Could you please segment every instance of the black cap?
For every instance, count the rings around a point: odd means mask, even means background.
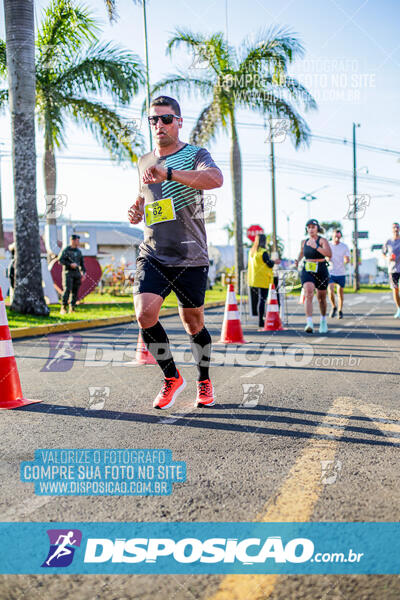
[[[317,227],[319,226],[319,222],[315,219],[309,219],[306,224],[306,227],[310,225],[316,225]]]
[[[71,234],[71,239],[74,240],[78,239],[79,241],[80,237],[80,236],[76,234]]]

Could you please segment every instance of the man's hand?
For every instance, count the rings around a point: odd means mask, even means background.
[[[78,265],[75,263],[71,263],[71,268],[76,269]]]
[[[155,165],[146,169],[143,174],[142,179],[142,184],[155,184],[160,183],[166,180],[167,176],[167,169],[159,165]]]
[[[312,248],[317,248],[317,244],[316,241],[311,238],[307,240],[306,244]]]
[[[86,273],[82,273],[81,276],[82,281],[84,281],[86,277]]]
[[[135,202],[130,208],[128,212],[128,218],[131,224],[137,224],[142,220],[144,213],[144,198],[143,198],[139,196]]]

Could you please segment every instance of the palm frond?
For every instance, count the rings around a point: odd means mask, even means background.
[[[105,0],[106,7],[108,13],[109,21],[112,22],[117,20],[118,16],[116,8],[116,1],[114,0]]]
[[[3,78],[6,76],[7,69],[6,54],[6,44],[4,40],[0,40],[0,77]]]
[[[5,112],[6,106],[7,108],[9,95],[8,89],[0,89],[0,114]]]
[[[181,93],[185,93],[190,97],[208,97],[210,93],[212,93],[214,87],[212,82],[207,79],[192,77],[180,73],[176,75],[168,75],[163,79],[161,80],[151,88],[151,94],[153,97],[155,93],[168,90],[173,94],[179,95]]]
[[[105,0],[105,2],[109,18],[110,23],[111,23],[118,20],[118,13],[116,7],[116,0]],[[134,4],[142,4],[142,0],[132,0]]]
[[[64,133],[65,127],[65,120],[63,117],[61,108],[63,105],[64,99],[61,95],[56,93],[51,96],[44,96],[38,91],[36,97],[37,116],[39,128],[44,132],[44,142],[45,148],[51,148],[65,146],[65,137]]]
[[[264,97],[257,96],[253,97],[249,96],[243,99],[237,98],[236,103],[237,107],[250,109],[263,115],[267,115],[273,118],[283,119],[281,125],[288,134],[296,149],[301,146],[308,146],[310,142],[310,129],[305,120],[291,104],[282,98],[270,92]]]
[[[249,73],[245,74],[241,73],[233,78],[231,82],[233,95],[235,98],[239,97],[244,98],[249,97],[265,97],[270,94],[274,94],[285,97],[304,107],[307,110],[317,110],[317,105],[315,100],[305,87],[294,78],[286,75],[279,77],[268,75],[261,76],[257,73]]]
[[[241,60],[238,70],[242,72],[258,72],[264,67],[268,66],[274,70],[286,70],[287,66],[296,58],[304,55],[304,47],[298,38],[288,29],[274,27],[259,33],[256,39],[247,38],[243,43],[240,50]]]
[[[100,94],[106,92],[122,103],[128,103],[139,90],[140,86],[144,84],[144,69],[139,57],[119,48],[108,43],[92,45],[83,56],[79,56],[72,60],[67,69],[57,74],[52,84],[56,89],[62,90],[64,94],[75,96],[83,92]]]
[[[168,42],[166,51],[167,55],[172,56],[172,49],[185,45],[191,49],[194,61],[200,63],[204,63],[215,72],[218,73],[228,66],[230,53],[224,37],[222,33],[218,32],[209,37],[183,29],[177,28],[173,36]]]
[[[214,101],[202,111],[190,135],[189,142],[195,145],[204,146],[207,142],[215,140],[221,120],[221,117],[218,102]]]
[[[67,53],[73,53],[77,51],[86,43],[96,41],[99,27],[86,8],[75,5],[69,0],[52,0],[50,4],[44,12],[44,17],[37,35],[37,39],[36,43],[38,51],[37,68],[46,70],[51,65],[56,65],[62,61]]]
[[[65,104],[64,109],[82,126],[90,130],[96,138],[109,152],[111,157],[118,162],[128,160],[133,163],[138,159],[137,152],[142,152],[144,147],[144,140],[141,133],[132,129],[117,113],[101,103],[93,102],[82,98],[70,97],[65,98]]]

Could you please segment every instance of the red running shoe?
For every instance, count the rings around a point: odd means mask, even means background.
[[[153,403],[153,407],[159,409],[167,409],[171,407],[174,403],[177,396],[183,391],[186,386],[186,382],[178,371],[178,378],[165,378],[163,386],[157,397],[155,399]]]
[[[207,380],[197,382],[197,395],[195,403],[196,407],[206,406],[206,407],[215,405],[215,401],[213,393],[213,387],[211,382],[208,378]]]

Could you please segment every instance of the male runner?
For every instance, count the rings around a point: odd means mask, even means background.
[[[155,150],[142,156],[139,161],[140,192],[137,199],[128,212],[129,220],[134,225],[145,219],[144,241],[141,245],[135,274],[134,293],[135,311],[145,344],[157,361],[164,374],[164,384],[153,404],[153,408],[164,409],[171,407],[179,393],[184,389],[186,382],[176,368],[170,349],[167,335],[159,320],[159,312],[164,299],[173,290],[178,298],[180,318],[186,331],[189,335],[193,354],[198,367],[197,397],[194,406],[211,406],[215,403],[212,385],[209,376],[209,366],[211,351],[211,337],[204,325],[204,301],[209,264],[205,226],[201,210],[203,203],[202,191],[222,187],[223,177],[207,150],[182,142],[179,137],[182,121],[180,106],[176,100],[167,96],[161,96],[151,101],[149,119],[155,144]]]
[[[344,294],[343,290],[345,286],[346,272],[345,265],[349,263],[350,259],[350,252],[348,246],[341,241],[342,233],[340,229],[333,230],[332,240],[329,244],[332,251],[330,275],[328,289],[328,293],[332,308],[330,315],[332,318],[336,316],[337,310],[335,298],[335,285],[337,286],[338,302],[338,318],[343,319],[343,308]]]
[[[396,221],[392,226],[392,238],[388,240],[383,246],[383,253],[389,261],[388,271],[389,275],[390,287],[392,288],[393,298],[397,308],[394,318],[400,318],[400,299],[399,290],[400,268],[400,225]]]

